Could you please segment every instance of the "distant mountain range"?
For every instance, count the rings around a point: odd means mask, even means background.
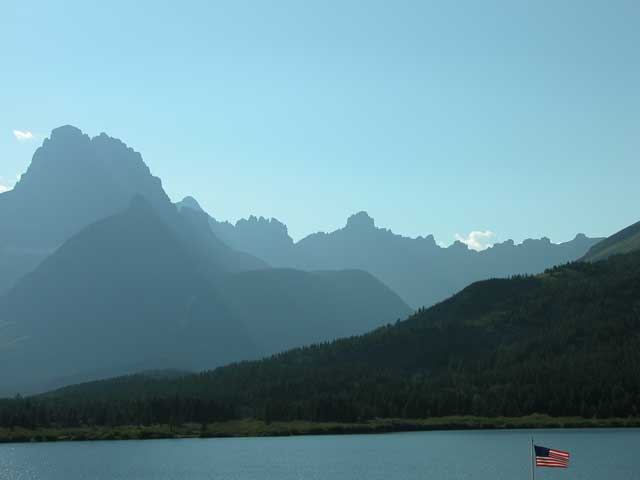
[[[305,270],[332,269],[361,269],[372,273],[393,289],[412,307],[430,306],[449,297],[471,283],[482,279],[504,277],[519,274],[532,274],[539,273],[550,267],[578,259],[602,239],[578,234],[573,240],[558,244],[551,243],[548,238],[530,239],[516,245],[511,239],[479,252],[458,241],[446,248],[436,244],[433,236],[411,238],[398,235],[387,229],[376,227],[373,219],[364,211],[348,217],[345,227],[330,233],[314,233],[295,243],[288,234],[286,225],[277,220],[253,216],[238,221],[235,225],[209,217],[211,228],[220,239],[235,249],[253,254],[273,266],[288,267]],[[197,201],[190,196],[176,204],[181,211],[188,209],[203,212]]]
[[[477,279],[541,271],[545,267],[581,257],[596,241],[581,235],[564,244],[554,245],[546,239],[526,241],[518,246],[509,241],[482,252],[471,251],[459,242],[446,249],[436,245],[432,236],[411,239],[377,227],[364,211],[350,217],[345,227],[329,234],[317,233],[294,244],[282,222],[254,217],[231,224],[213,219],[190,197],[174,206],[137,151],[104,134],[91,138],[70,125],[55,129],[35,153],[31,164],[14,189],[0,195],[0,394],[43,390],[68,383],[151,369],[198,370],[240,360],[253,359],[298,346],[362,333],[408,316],[414,306],[431,304],[445,298]]]
[[[64,424],[70,412],[82,411],[92,425],[118,411],[122,424],[137,424],[143,420],[139,412],[154,412],[148,423],[193,422],[205,422],[249,417],[271,420],[300,420],[353,422],[373,418],[429,418],[450,415],[505,416],[515,417],[534,413],[589,418],[638,417],[640,401],[640,250],[592,263],[576,262],[553,268],[537,276],[487,280],[475,283],[444,302],[411,315],[407,320],[379,328],[365,335],[299,348],[259,361],[236,364],[179,380],[138,375],[72,386],[35,399]],[[13,407],[24,411],[34,407],[14,402]]]
[[[3,259],[16,261],[15,251],[25,246],[38,253],[29,273],[4,280],[10,286],[0,300],[0,389],[5,393],[40,390],[74,379],[88,379],[153,368],[201,369],[237,360],[256,358],[304,343],[324,341],[365,331],[407,315],[411,310],[396,294],[370,274],[362,271],[306,272],[271,268],[255,256],[232,249],[214,235],[204,214],[172,205],[157,179],[153,178],[139,156],[120,142],[103,135],[90,139],[74,127],[61,127],[36,152],[33,163],[14,191],[0,194],[0,220],[3,225]],[[25,261],[19,265],[29,271]]]

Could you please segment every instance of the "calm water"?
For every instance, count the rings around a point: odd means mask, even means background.
[[[60,479],[71,480],[118,479],[170,480],[199,479],[260,480],[395,480],[434,479],[513,480],[530,478],[529,433],[524,431],[495,431],[491,432],[433,432],[378,435],[269,438],[130,441],[0,445],[0,480]],[[536,444],[571,451],[572,464],[569,470],[538,469],[536,479],[579,479],[583,480],[640,479],[640,430],[611,430],[535,431]]]

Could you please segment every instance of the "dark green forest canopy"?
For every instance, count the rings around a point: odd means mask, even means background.
[[[377,417],[420,418],[450,415],[518,416],[539,412],[554,416],[623,417],[640,415],[640,251],[595,263],[572,263],[548,270],[542,275],[478,282],[434,307],[418,311],[407,319],[360,336],[291,350],[261,361],[245,362],[194,375],[168,377],[142,374],[72,386],[37,397],[0,401],[0,426],[99,425],[206,422],[251,417],[267,420],[353,421]]]

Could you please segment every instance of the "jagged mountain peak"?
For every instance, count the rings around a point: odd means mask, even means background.
[[[419,236],[415,238],[416,242],[418,242],[424,247],[430,250],[434,249],[438,249],[441,248],[437,243],[433,234],[429,234],[425,236]]]
[[[142,195],[162,218],[167,218],[174,214],[174,208],[163,189],[160,179],[153,176],[140,154],[121,141],[104,134],[91,138],[76,127],[68,124],[53,130],[50,135],[35,152],[27,170],[16,184],[10,195],[3,195],[0,199],[0,217],[3,227],[0,231],[0,293],[9,288],[20,277],[32,269],[39,261],[89,224],[122,211],[128,206],[135,195]],[[28,256],[15,254],[20,251],[39,252]]]
[[[361,230],[375,229],[376,227],[374,219],[365,211],[360,211],[348,217],[346,225],[346,228]]]
[[[118,191],[132,189],[136,192],[136,184],[147,189],[155,189],[157,195],[162,188],[160,179],[153,176],[139,153],[120,140],[103,133],[92,138],[75,126],[67,125],[54,129],[34,154],[30,165],[15,186],[14,191],[19,192],[31,189],[49,189],[48,194],[54,196],[69,193],[64,188],[94,195],[105,194],[104,190]],[[89,192],[84,192],[85,187]]]
[[[56,128],[52,130],[50,137],[50,141],[68,140],[77,139],[89,140],[89,136],[80,129],[79,128],[69,124],[67,124]]]
[[[235,223],[236,228],[247,228],[264,227],[274,232],[288,236],[288,229],[286,225],[277,219],[272,217],[270,218],[259,216],[250,215],[248,218],[244,219],[244,218],[237,220],[236,225]]]
[[[181,201],[176,204],[179,210],[180,209],[185,208],[189,208],[197,211],[204,212],[204,211],[199,203],[194,197],[190,196],[185,196]]]
[[[466,251],[470,250],[467,244],[459,240],[455,240],[447,249],[454,251]]]

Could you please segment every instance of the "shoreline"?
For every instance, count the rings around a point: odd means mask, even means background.
[[[552,429],[607,428],[640,428],[640,418],[587,419],[579,417],[552,417],[545,415],[531,415],[524,417],[481,417],[463,416],[422,419],[377,419],[354,423],[290,421],[276,421],[268,423],[260,420],[247,419],[213,423],[205,425],[189,423],[175,426],[165,425],[133,426],[95,426],[60,428],[55,427],[30,429],[20,427],[8,428],[0,428],[0,443],[25,443],[71,441],[130,440],[206,438],[282,437],[287,436],[380,434],[387,433],[429,431],[474,430]]]

